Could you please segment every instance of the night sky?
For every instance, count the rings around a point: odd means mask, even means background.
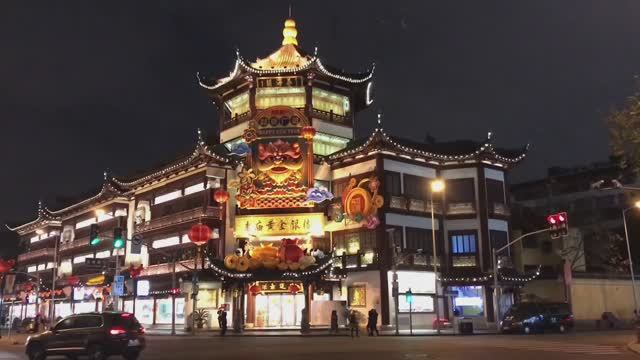
[[[366,136],[374,126],[376,111],[383,111],[385,129],[397,135],[423,141],[427,133],[439,140],[468,139],[483,140],[490,129],[499,145],[518,147],[529,142],[533,145],[525,162],[513,172],[516,181],[544,176],[547,166],[567,166],[608,159],[608,140],[603,119],[612,107],[619,105],[634,89],[634,75],[640,73],[640,1],[510,1],[248,1],[187,1],[31,2],[3,2],[0,11],[0,118],[4,126],[0,133],[1,175],[0,222],[28,221],[34,218],[38,198],[52,205],[58,196],[75,196],[100,184],[105,168],[116,176],[152,168],[194,148],[197,127],[210,134],[218,131],[216,109],[196,82],[195,72],[225,76],[232,68],[236,46],[247,60],[265,56],[280,46],[282,25],[291,2],[302,48],[311,53],[316,45],[325,62],[352,72],[367,70],[373,61],[377,64],[375,76],[376,98],[373,106],[357,118],[358,136]],[[7,232],[0,234],[0,257],[14,244]]]

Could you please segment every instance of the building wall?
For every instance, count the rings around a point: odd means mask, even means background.
[[[632,286],[630,280],[579,279],[574,279],[571,289],[572,308],[576,320],[599,320],[603,312],[612,312],[617,318],[629,320],[633,318],[633,311],[634,307]]]
[[[361,316],[361,326],[366,326],[366,321],[362,323],[363,319],[367,319],[368,310],[375,308],[380,315],[382,311],[381,306],[381,295],[380,272],[376,270],[377,271],[371,271],[353,272],[349,273],[347,278],[342,282],[342,294],[339,300],[345,300],[349,309],[357,311]],[[366,307],[351,307],[348,303],[348,287],[356,285],[366,285]]]

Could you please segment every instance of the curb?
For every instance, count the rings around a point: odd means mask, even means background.
[[[632,352],[640,355],[640,344],[636,342],[633,341],[627,344],[627,349]]]

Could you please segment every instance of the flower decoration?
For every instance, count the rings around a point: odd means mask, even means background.
[[[243,133],[243,138],[247,144],[248,144],[256,140],[258,136],[256,131],[254,128],[250,127],[246,129],[245,129]]]
[[[378,190],[380,185],[380,181],[375,177],[372,177],[369,182],[368,187],[369,185],[369,190],[373,193],[377,193],[377,189]]]
[[[380,223],[380,222],[379,218],[375,215],[370,215],[372,216],[368,216],[366,219],[365,227],[368,229],[375,229]]]
[[[326,200],[332,200],[333,198],[333,194],[326,189],[321,187],[313,187],[315,188],[310,188],[307,192],[307,201],[310,201],[316,203],[320,203]]]

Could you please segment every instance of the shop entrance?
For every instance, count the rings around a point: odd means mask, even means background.
[[[275,293],[273,294],[259,294],[255,296],[255,327],[261,328],[264,327],[299,327],[301,323],[301,312],[305,305],[305,299],[303,294],[297,294]]]

